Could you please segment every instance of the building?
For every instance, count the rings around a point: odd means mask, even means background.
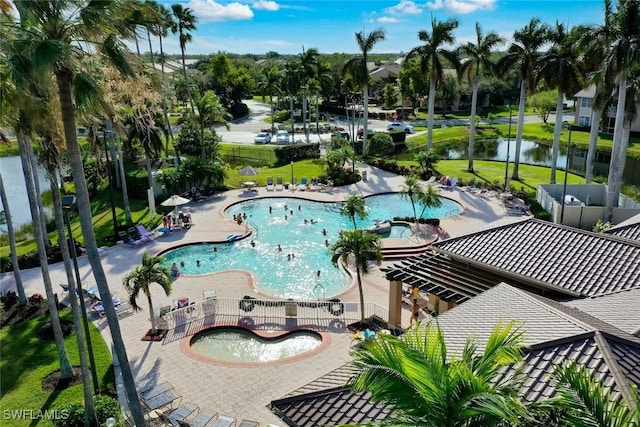
[[[587,127],[591,126],[592,106],[596,90],[595,86],[591,86],[580,91],[574,95],[575,99],[576,112],[575,116],[576,118],[575,123],[579,126]],[[616,108],[615,105],[611,107],[603,114],[601,132],[613,134],[615,123]],[[640,115],[636,115],[630,127],[631,132],[640,132]],[[636,106],[636,110],[640,111],[640,102]]]

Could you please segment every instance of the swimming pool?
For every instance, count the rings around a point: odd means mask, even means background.
[[[276,337],[268,338],[257,335],[252,331],[236,327],[217,327],[197,333],[190,340],[190,348],[196,353],[219,361],[240,362],[258,362],[263,363],[281,360],[299,355],[317,349],[322,343],[322,338],[319,333],[308,330],[299,330],[288,332]]]
[[[193,244],[170,250],[162,254],[168,264],[185,262],[180,268],[183,275],[202,275],[225,270],[242,269],[252,272],[257,278],[257,286],[265,293],[278,297],[300,299],[315,299],[333,296],[346,291],[351,279],[343,270],[332,266],[327,245],[335,243],[341,230],[353,228],[351,220],[339,214],[341,204],[319,202],[294,198],[263,198],[240,202],[229,207],[225,213],[230,219],[235,215],[246,215],[246,221],[255,231],[250,238],[229,243],[207,244]],[[410,202],[401,198],[396,192],[366,198],[368,220],[355,219],[359,227],[366,227],[379,220],[414,216]],[[442,208],[425,212],[422,217],[433,218],[457,215],[463,209],[459,204],[444,198]]]

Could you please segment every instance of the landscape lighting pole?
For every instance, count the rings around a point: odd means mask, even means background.
[[[512,110],[511,105],[508,105],[509,113],[509,123],[508,128],[507,147],[506,160],[505,175],[505,180],[504,187],[505,191],[508,191],[508,176],[509,164],[510,142],[511,125],[512,119]]]
[[[565,166],[565,172],[564,179],[562,196],[561,205],[560,224],[563,224],[564,217],[565,203],[567,183],[568,174],[569,160],[569,156],[571,144],[571,140],[572,128],[571,124],[566,124],[569,130],[566,159]]]
[[[78,267],[76,247],[71,228],[69,216],[69,210],[75,210],[77,206],[75,195],[63,196],[62,207],[69,237],[70,245],[70,250],[74,266],[76,281],[76,291],[80,301],[80,305],[87,345],[87,349],[89,356],[89,360],[91,367],[92,379],[94,387],[94,392],[96,395],[100,394],[99,386],[94,355],[87,316],[80,275]],[[76,296],[69,292],[69,298],[75,298]]]

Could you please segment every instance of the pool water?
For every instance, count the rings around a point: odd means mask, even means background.
[[[354,228],[351,220],[340,215],[340,203],[327,203],[291,198],[261,198],[237,203],[227,209],[226,214],[230,219],[235,215],[246,215],[246,221],[254,231],[249,238],[227,243],[190,245],[170,250],[162,254],[169,265],[176,261],[183,275],[200,275],[226,270],[241,269],[248,270],[256,276],[258,288],[267,294],[278,297],[298,299],[315,299],[334,296],[345,291],[350,282],[350,276],[342,270],[332,265],[327,244],[335,243],[341,230]],[[391,219],[395,217],[413,217],[411,202],[402,198],[396,193],[366,197],[368,216],[366,220],[355,219],[359,227],[371,226],[376,220]],[[443,199],[443,207],[425,212],[421,217],[432,218],[456,215],[463,209],[460,205],[448,199]],[[390,237],[407,237],[411,234],[402,226],[393,226]]]
[[[404,238],[411,237],[413,234],[410,225],[400,225],[392,224],[390,232],[386,234],[381,235],[382,238]]]
[[[311,331],[294,331],[277,338],[262,338],[250,331],[238,328],[217,328],[212,330],[204,331],[195,335],[190,342],[191,349],[200,354],[219,360],[238,362],[270,362],[295,356],[316,349],[322,342],[320,335]]]

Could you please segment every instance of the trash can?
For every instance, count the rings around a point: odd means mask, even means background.
[[[363,181],[367,181],[367,171],[362,171],[362,179]]]

